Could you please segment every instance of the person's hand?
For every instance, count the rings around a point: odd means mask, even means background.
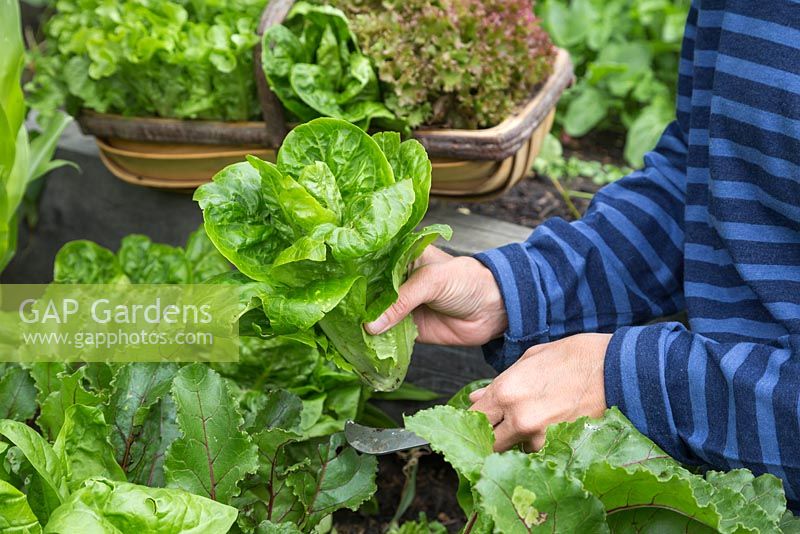
[[[469,257],[454,257],[430,245],[414,265],[415,270],[399,291],[399,299],[381,317],[364,326],[368,333],[376,335],[386,331],[412,312],[419,331],[418,341],[425,343],[468,346],[481,345],[503,334],[507,327],[507,317],[501,293],[491,271],[478,261]]]
[[[572,421],[582,416],[600,417],[606,408],[604,385],[604,362],[607,347],[611,338],[611,334],[578,334],[555,342],[539,345],[530,349],[514,364],[499,376],[487,387],[475,391],[469,396],[474,405],[470,408],[485,413],[494,428],[496,437],[495,450],[502,451],[522,443],[527,451],[537,451],[543,446],[547,426],[553,423]]]

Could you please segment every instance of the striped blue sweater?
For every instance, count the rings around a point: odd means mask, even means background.
[[[538,227],[526,241],[482,253],[476,257],[491,269],[500,286],[510,321],[504,338],[484,347],[488,361],[500,371],[510,366],[529,346],[581,332],[614,332],[604,363],[607,405],[617,405],[641,431],[680,461],[723,469],[746,467],[757,473],[768,472],[782,478],[792,508],[800,507],[800,2],[789,0],[695,0],[689,13],[680,64],[677,120],[668,126],[656,148],[646,156],[644,168],[599,191],[583,219],[572,224],[556,218]],[[677,323],[635,326],[686,309],[690,328]]]

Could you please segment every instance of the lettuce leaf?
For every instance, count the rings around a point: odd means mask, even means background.
[[[51,13],[43,27],[45,44],[32,50],[35,76],[26,88],[35,107],[47,115],[64,104],[71,113],[82,107],[105,113],[117,113],[129,116],[156,116],[173,118],[241,121],[258,117],[260,112],[253,69],[253,48],[259,41],[256,28],[266,0],[221,0],[207,1],[163,0],[156,2],[121,0],[110,5],[104,0],[61,0],[52,3]]]
[[[118,482],[97,477],[86,480],[81,488],[72,494],[69,500],[55,510],[44,530],[45,533],[88,532],[118,533],[129,532],[141,532],[171,534],[177,532],[185,534],[216,533],[223,534],[229,531],[239,512],[234,508],[206,498],[176,489],[150,488],[125,482]]]
[[[5,532],[15,532],[37,534],[42,533],[41,525],[31,509],[25,494],[6,481],[0,480],[0,531]]]
[[[356,36],[351,30],[347,19],[342,11],[333,7],[316,5],[305,2],[297,2],[289,13],[284,24],[272,26],[263,35],[262,67],[270,87],[290,113],[303,122],[322,116],[346,120],[366,130],[374,119],[384,127],[406,131],[407,125],[396,117],[382,102],[377,74],[371,62],[360,50]]]
[[[196,192],[195,199],[203,210],[206,232],[219,251],[246,276],[228,277],[225,282],[246,285],[248,298],[254,297],[264,317],[249,324],[263,337],[282,335],[308,335],[326,338],[331,343],[328,352],[335,362],[358,373],[365,382],[377,390],[386,391],[400,387],[406,372],[417,331],[410,317],[380,336],[370,336],[362,328],[363,323],[375,319],[397,299],[399,287],[406,278],[409,265],[439,236],[450,238],[450,227],[437,225],[415,231],[427,210],[432,166],[423,147],[415,140],[401,142],[398,133],[380,133],[372,137],[346,121],[322,117],[298,127],[287,136],[274,165],[254,157],[226,168]]]
[[[145,235],[131,234],[122,239],[119,251],[115,253],[91,241],[81,240],[69,242],[60,249],[56,256],[54,264],[54,283],[89,284],[138,283],[149,284],[182,284],[201,283],[232,270],[231,266],[223,256],[219,254],[202,227],[190,235],[185,248],[155,243]]]

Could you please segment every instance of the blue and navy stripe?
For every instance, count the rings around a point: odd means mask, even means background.
[[[510,326],[504,337],[484,347],[488,361],[500,371],[508,367],[530,346],[584,331],[614,332],[606,357],[605,386],[608,405],[617,405],[640,430],[681,461],[724,469],[743,467],[782,478],[792,508],[800,509],[800,2],[789,0],[695,0],[689,13],[680,60],[676,119],[666,130],[656,148],[646,156],[644,168],[599,191],[583,219],[572,224],[556,218],[538,227],[525,242],[508,245],[476,256],[494,273],[506,302]],[[686,309],[689,327],[674,323],[635,326]]]

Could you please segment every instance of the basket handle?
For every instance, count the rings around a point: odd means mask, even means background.
[[[283,107],[279,99],[270,88],[265,76],[262,66],[262,42],[261,38],[267,29],[283,22],[294,3],[294,0],[270,0],[262,13],[257,30],[259,40],[254,49],[254,73],[256,78],[258,93],[267,132],[266,136],[268,145],[272,148],[277,148],[281,145],[289,130],[286,121]]]

